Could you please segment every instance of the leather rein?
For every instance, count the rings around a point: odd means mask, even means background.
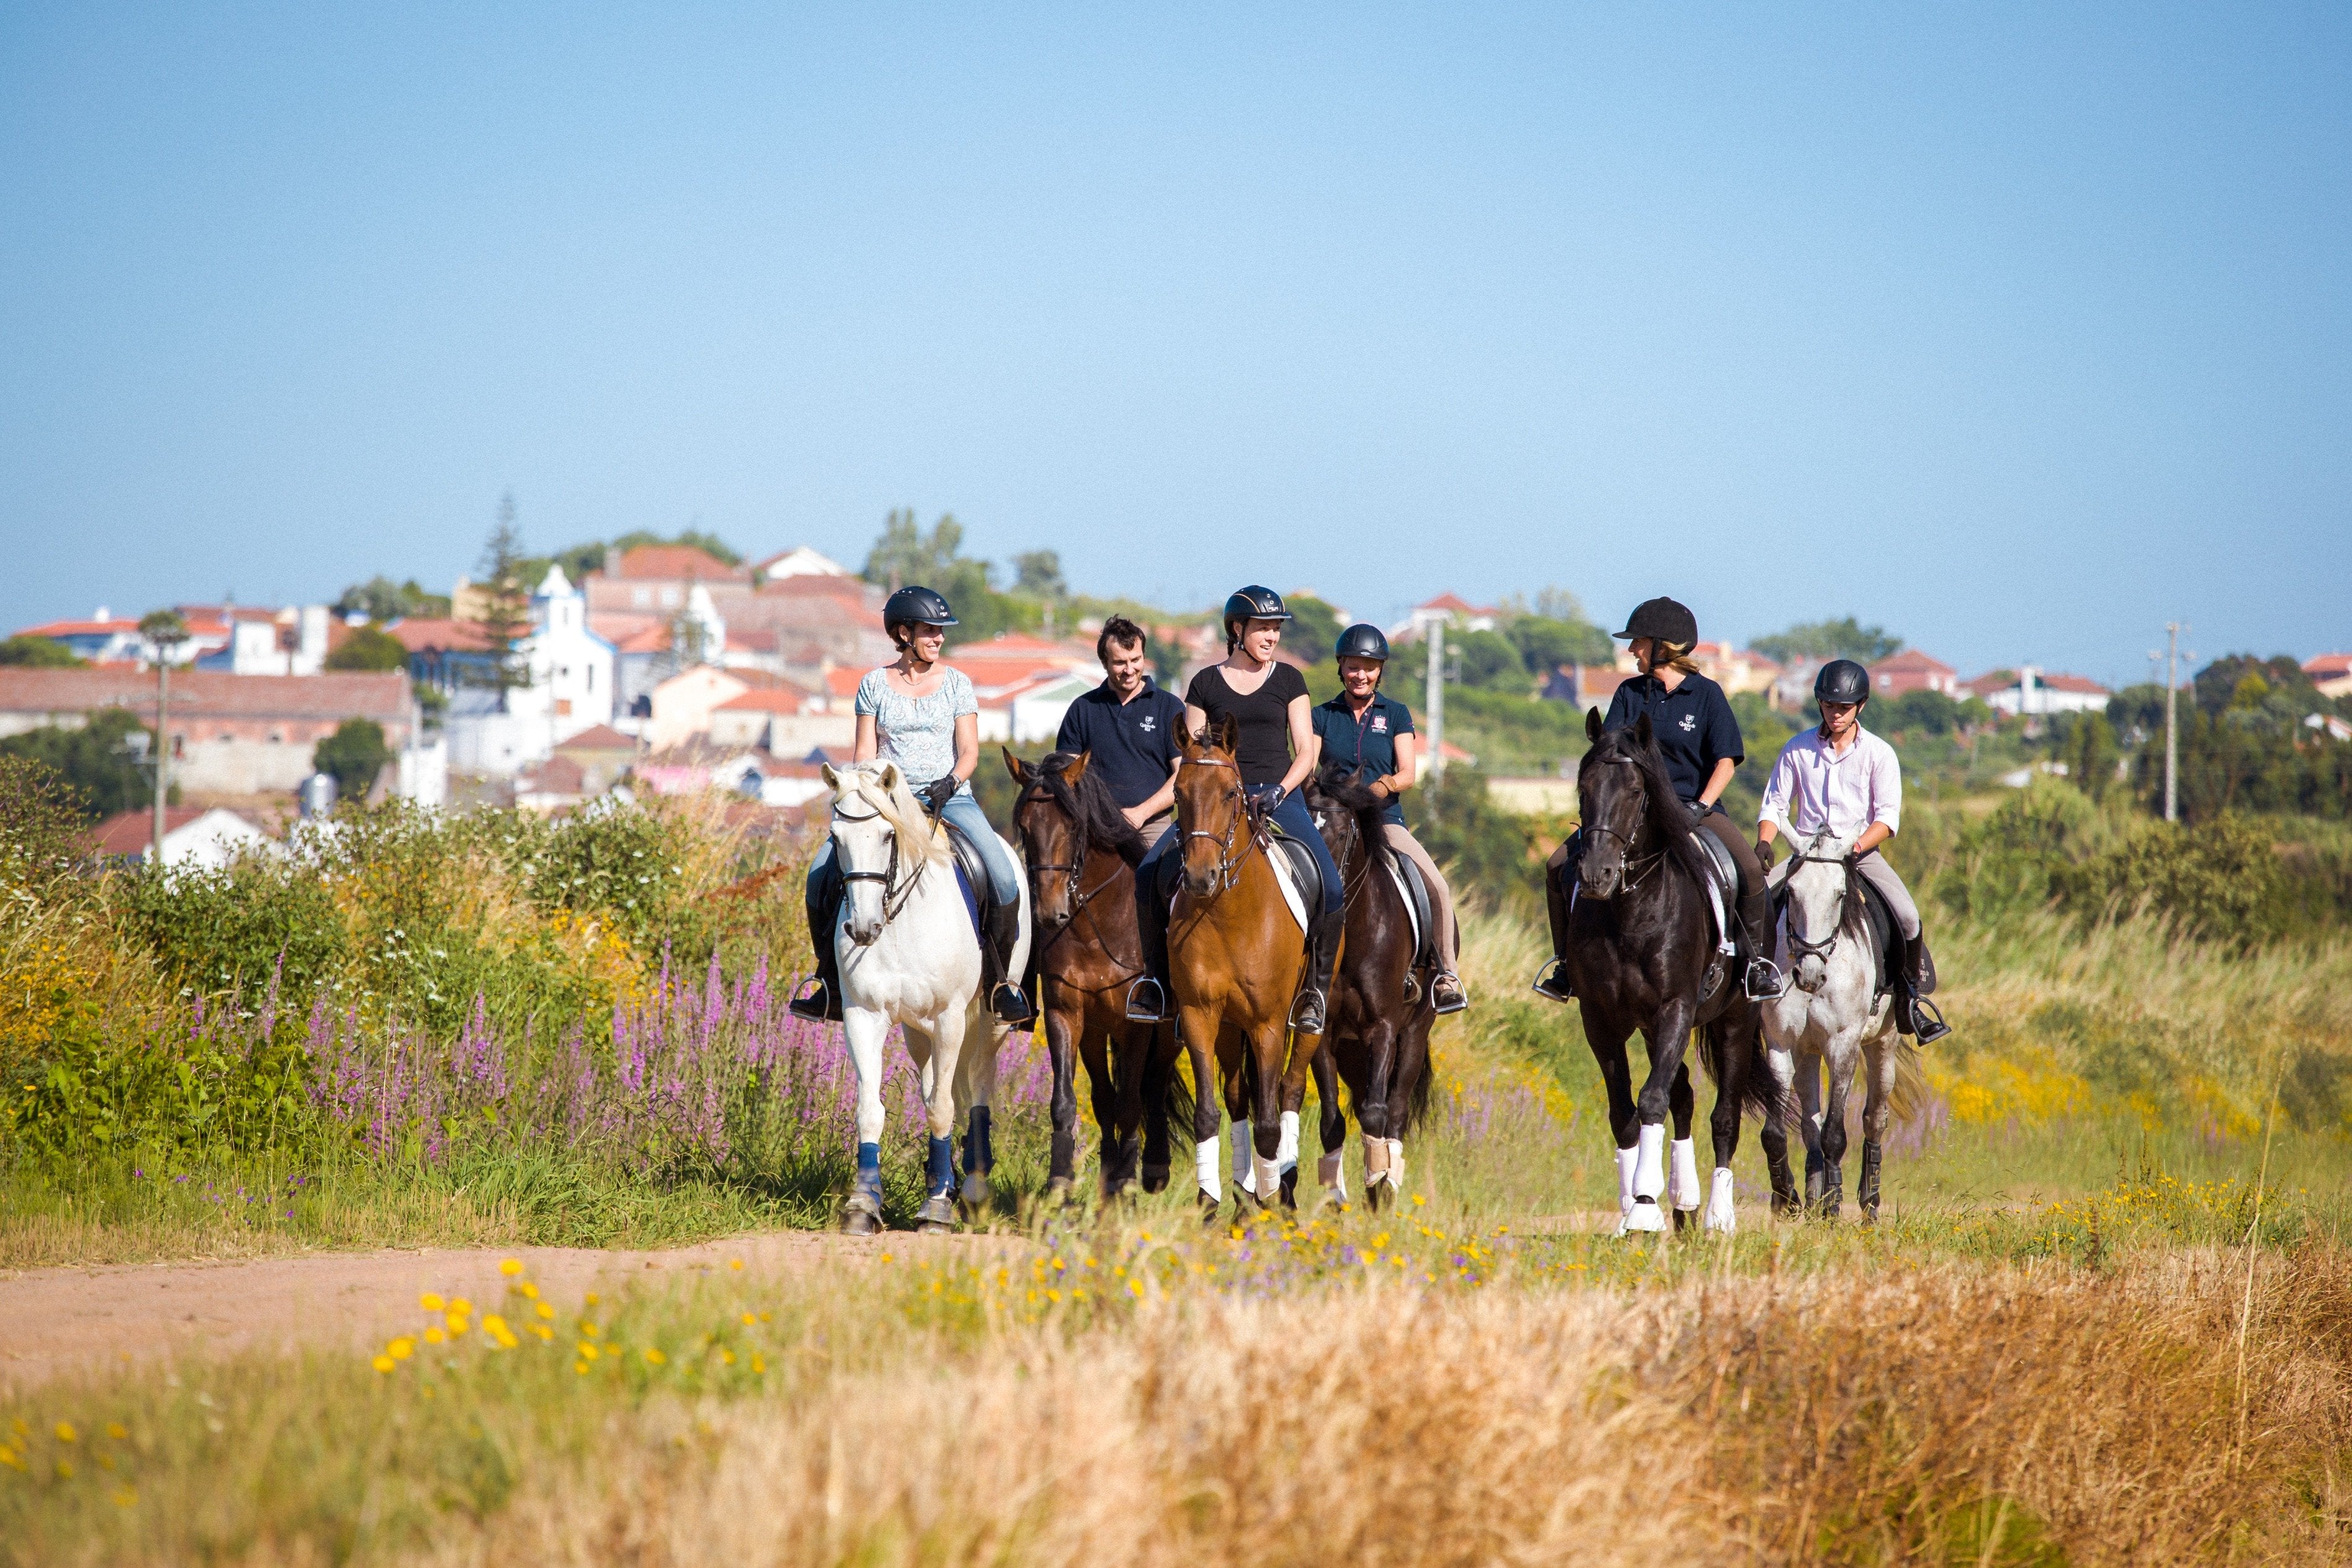
[[[1184,829],[1181,810],[1178,810],[1178,824],[1181,833],[1177,853],[1182,855],[1184,845],[1198,838],[1218,846],[1219,858],[1212,878],[1217,883],[1216,893],[1233,889],[1252,849],[1257,847],[1259,833],[1255,826],[1241,842],[1238,855],[1235,852],[1235,841],[1244,822],[1250,817],[1245,797],[1240,809],[1236,810],[1222,836],[1201,831]],[[1240,794],[1237,763],[1224,758],[1186,756],[1179,766],[1219,767],[1233,769],[1236,775],[1235,794]]]

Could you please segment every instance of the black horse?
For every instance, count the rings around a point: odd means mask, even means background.
[[[1345,1080],[1366,1145],[1366,1201],[1376,1209],[1394,1200],[1402,1180],[1402,1137],[1426,1108],[1430,1092],[1429,1035],[1435,1015],[1428,996],[1432,974],[1420,972],[1412,917],[1389,867],[1392,859],[1381,825],[1385,803],[1346,770],[1332,764],[1309,782],[1307,800],[1345,883],[1345,936],[1331,999],[1332,1010],[1316,1068],[1326,1166],[1320,1176],[1326,1188],[1338,1186],[1338,1156],[1346,1134],[1334,1077]]]
[[[1670,783],[1645,714],[1630,730],[1604,731],[1597,709],[1586,720],[1591,743],[1579,775],[1582,847],[1564,962],[1580,1006],[1586,1036],[1604,1078],[1620,1163],[1622,1232],[1662,1230],[1664,1125],[1671,1113],[1676,1143],[1689,1139],[1695,1099],[1685,1051],[1693,1029],[1703,1030],[1702,1062],[1718,1089],[1711,1121],[1716,1175],[1707,1204],[1707,1228],[1732,1228],[1730,1164],[1737,1147],[1744,1105],[1768,1110],[1779,1090],[1761,1060],[1759,1004],[1751,1002],[1710,939],[1708,872],[1691,819]],[[1760,1135],[1771,1174],[1776,1212],[1792,1212],[1797,1202],[1784,1131],[1769,1124]],[[1676,1171],[1675,1223],[1680,1228],[1698,1200],[1695,1166]],[[1626,1044],[1636,1029],[1645,1036],[1651,1067],[1636,1100]]]

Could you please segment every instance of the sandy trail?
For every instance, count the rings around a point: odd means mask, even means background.
[[[749,1272],[772,1277],[823,1268],[871,1269],[886,1251],[896,1257],[955,1256],[1027,1245],[1017,1237],[984,1234],[921,1237],[908,1232],[857,1239],[830,1233],[782,1231],[753,1234],[671,1249],[640,1251],[540,1247],[331,1253],[246,1261],[183,1262],[39,1270],[0,1279],[0,1386],[25,1389],[73,1371],[115,1363],[308,1344],[366,1344],[421,1323],[420,1293],[467,1296],[487,1312],[504,1295],[500,1260],[515,1257],[559,1308],[567,1308],[590,1290],[728,1269],[738,1259]]]

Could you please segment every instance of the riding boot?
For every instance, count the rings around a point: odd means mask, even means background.
[[[1931,1044],[1952,1032],[1939,1012],[1926,998],[1935,990],[1937,983],[1932,960],[1923,936],[1905,938],[1897,1010],[1899,1031],[1916,1036],[1920,1045]]]
[[[1291,1025],[1298,1033],[1319,1034],[1325,1030],[1330,983],[1345,924],[1345,905],[1317,916],[1311,925],[1308,938],[1308,979],[1292,1011]]]
[[[1573,988],[1563,962],[1568,937],[1570,909],[1570,889],[1573,883],[1577,862],[1576,847],[1573,839],[1564,847],[1570,852],[1557,869],[1547,865],[1544,879],[1548,914],[1552,943],[1552,956],[1532,984],[1532,988],[1552,1000],[1566,1002],[1573,999]]]
[[[788,1009],[793,1016],[813,1021],[841,1021],[843,1018],[837,948],[837,930],[843,885],[836,873],[822,878],[806,897],[805,907],[816,966],[815,988],[789,1001]]]
[[[1175,1016],[1170,982],[1167,936],[1169,901],[1158,884],[1140,892],[1137,906],[1139,938],[1145,972],[1129,987],[1125,1017],[1130,1021],[1156,1024],[1171,1020]],[[1159,882],[1160,866],[1152,869],[1155,882]]]
[[[1761,886],[1740,896],[1738,917],[1748,948],[1749,956],[1744,988],[1747,998],[1759,1001],[1780,998],[1787,991],[1788,981],[1772,960],[1770,943],[1769,893]]]
[[[995,904],[989,913],[989,947],[993,963],[985,967],[992,970],[991,1011],[999,1021],[1016,1026],[1032,1022],[1036,1015],[1024,988],[1013,979],[1012,958],[1020,938],[1020,905],[1017,901]]]

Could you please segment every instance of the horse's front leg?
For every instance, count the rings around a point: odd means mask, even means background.
[[[1665,1000],[1644,1033],[1650,1059],[1650,1071],[1639,1094],[1633,1209],[1626,1227],[1633,1231],[1660,1232],[1666,1224],[1658,1201],[1665,1194],[1667,1120],[1673,1109],[1676,1079],[1683,1076],[1693,1009],[1690,1003],[1678,997]],[[1689,1090],[1685,1077],[1683,1124],[1687,1127]]]
[[[1631,1084],[1630,1063],[1626,1049],[1631,1032],[1618,1028],[1588,1001],[1580,1009],[1587,1040],[1602,1077],[1608,1103],[1619,1187],[1620,1222],[1615,1234],[1622,1236],[1630,1229],[1634,1202],[1634,1178],[1638,1150],[1639,1110]]]
[[[926,1234],[950,1231],[956,1219],[953,1136],[967,1020],[965,1009],[951,1008],[929,1021],[929,1051],[917,1055],[928,1121],[925,1200],[919,1213],[919,1228]],[[907,1031],[910,1051],[915,1049],[919,1033],[911,1028]]]
[[[1282,1191],[1282,1164],[1286,1148],[1295,1168],[1298,1104],[1303,1104],[1305,1080],[1311,1055],[1299,1055],[1319,1046],[1319,1037],[1302,1037],[1297,1051],[1290,1051],[1287,1020],[1278,1016],[1250,1037],[1245,1046],[1254,1070],[1246,1088],[1245,1102],[1252,1132],[1255,1195],[1261,1207],[1273,1207]]]
[[[1077,1107],[1073,1034],[1084,1029],[1087,998],[1048,977],[1044,988],[1049,998],[1044,1021],[1052,1080],[1050,1108],[1051,1141],[1047,1197],[1056,1199],[1066,1198],[1075,1185],[1077,1134]],[[1099,1046],[1087,1062],[1097,1085],[1097,1122],[1107,1128],[1101,1114]]]
[[[1772,1204],[1775,1216],[1787,1216],[1801,1212],[1801,1200],[1789,1158],[1788,1133],[1790,1125],[1799,1120],[1795,1094],[1795,1064],[1792,1051],[1768,1039],[1761,1051],[1760,1070],[1768,1076],[1767,1109],[1759,1141],[1766,1157],[1772,1192]]]
[[[1318,1051],[1311,1066],[1318,1092],[1319,1150],[1318,1178],[1323,1202],[1335,1203],[1344,1207],[1348,1200],[1344,1179],[1343,1158],[1347,1120],[1342,1106],[1336,1055],[1326,1038],[1325,1049]]]
[[[1695,1096],[1689,1065],[1686,1060],[1677,1072],[1668,1098],[1673,1134],[1670,1153],[1668,1197],[1674,1218],[1674,1228],[1678,1233],[1688,1228],[1701,1201],[1692,1131],[1695,1115]]]
[[[1392,1019],[1378,1009],[1370,1009],[1362,1038],[1362,1084],[1356,1101],[1357,1118],[1364,1141],[1366,1201],[1374,1210],[1395,1204],[1402,1178],[1402,1128],[1393,1110],[1393,1087],[1396,1082],[1398,1031]]]
[[[1223,1021],[1218,1012],[1209,1008],[1185,1004],[1181,1012],[1181,1036],[1183,1051],[1191,1067],[1194,1089],[1192,1135],[1195,1143],[1199,1204],[1205,1222],[1214,1220],[1222,1205],[1223,1179],[1221,1166],[1222,1082],[1213,1053]]]
[[[1817,1206],[1824,1190],[1824,1166],[1822,1149],[1822,1075],[1824,1063],[1820,1049],[1801,1046],[1793,1055],[1795,1095],[1800,1133],[1806,1151],[1804,1197],[1808,1208]]]
[[[886,1120],[881,1093],[884,1068],[884,1047],[890,1020],[883,1013],[852,1006],[845,1009],[845,1034],[856,1077],[856,1119],[857,1140],[855,1175],[841,1222],[845,1234],[863,1236],[875,1234],[883,1228],[880,1167],[880,1144]]]
[[[1134,1184],[1141,1110],[1139,1082],[1142,1064],[1138,1052],[1132,1060],[1123,1009],[1108,1006],[1109,992],[1087,995],[1083,1007],[1073,1015],[1079,1059],[1087,1072],[1099,1141],[1098,1180],[1103,1197],[1114,1197]],[[1116,1061],[1111,1045],[1118,1040]]]
[[[1846,1104],[1859,1053],[1859,1027],[1832,1034],[1822,1058],[1827,1084],[1817,1136],[1822,1158],[1821,1190],[1816,1201],[1816,1213],[1833,1221],[1841,1216],[1843,1195],[1842,1163],[1848,1144]]]
[[[964,1021],[964,1043],[956,1057],[955,1100],[950,1111],[950,1129],[956,1116],[964,1116],[967,1124],[961,1199],[969,1213],[984,1212],[993,1199],[991,1177],[993,1169],[992,1104],[1000,1053],[1010,1029],[984,1014],[977,1020],[978,1037],[973,1038],[973,1018],[967,1012],[958,1014]]]
[[[1140,1037],[1139,1116],[1142,1131],[1141,1183],[1147,1194],[1164,1191],[1172,1176],[1169,1134],[1169,1094],[1173,1082],[1179,1046],[1174,1024],[1127,1024],[1121,1009],[1118,1026],[1128,1030],[1121,1061],[1137,1050],[1136,1041]]]

